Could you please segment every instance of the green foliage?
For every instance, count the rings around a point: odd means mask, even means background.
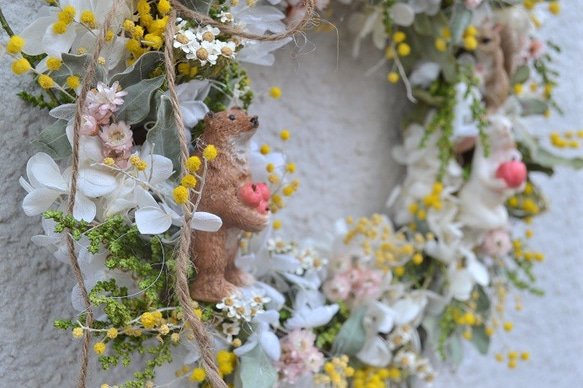
[[[345,302],[338,302],[339,310],[327,325],[313,329],[316,335],[316,346],[321,349],[328,351],[332,348],[333,343],[342,327],[342,325],[350,316],[350,310],[348,306]],[[291,317],[291,313],[289,313]]]
[[[117,121],[124,121],[130,125],[136,124],[142,122],[147,116],[150,110],[154,92],[160,88],[165,80],[165,76],[159,76],[155,78],[142,80],[137,83],[131,85],[124,89],[128,94],[124,99],[124,103],[116,113],[116,117]]]
[[[71,146],[66,135],[66,131],[67,121],[63,120],[58,120],[51,125],[45,128],[40,134],[39,139],[32,140],[32,143],[42,151],[46,153],[54,159],[57,160],[63,159],[71,155],[72,151]]]
[[[438,323],[439,329],[439,336],[437,345],[437,349],[442,359],[446,359],[447,357],[446,345],[448,340],[452,334],[455,330],[456,326],[454,318],[454,312],[455,308],[454,304],[449,304],[444,311],[441,316]]]
[[[363,326],[363,320],[367,310],[367,306],[364,306],[351,314],[349,318],[344,322],[334,341],[332,348],[332,354],[337,355],[344,354],[350,356],[357,354],[361,350],[365,343],[366,339],[366,333]]]
[[[277,373],[271,363],[262,347],[258,344],[249,352],[240,357],[240,362],[237,367],[236,374],[236,386],[242,388],[269,388],[274,386],[277,380]]]
[[[157,117],[156,121],[152,127],[148,129],[147,137],[146,138],[147,142],[154,146],[155,152],[162,154],[172,160],[174,171],[173,177],[176,177],[181,170],[180,159],[180,144],[178,130],[174,116],[171,102],[169,97],[163,94],[159,94],[155,97],[160,99],[157,110]]]
[[[33,106],[43,109],[51,109],[55,107],[59,104],[58,101],[52,100],[46,102],[45,97],[42,92],[36,96],[28,92],[23,90],[17,94],[22,100],[29,103]]]

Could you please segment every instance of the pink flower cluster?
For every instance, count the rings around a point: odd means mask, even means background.
[[[94,136],[98,135],[102,141],[102,153],[105,158],[113,158],[117,166],[125,169],[133,147],[133,133],[130,128],[125,122],[111,123],[114,112],[118,111],[120,105],[124,103],[123,97],[129,94],[125,91],[119,91],[119,82],[115,81],[110,87],[99,81],[95,89],[90,90],[87,95],[86,105],[82,119],[81,134],[90,136]]]
[[[381,285],[383,278],[377,271],[365,268],[353,267],[336,274],[324,284],[323,291],[326,297],[331,301],[346,301],[352,304],[358,304],[366,301],[373,300],[379,297],[381,293]]]
[[[274,364],[280,376],[279,381],[283,383],[295,384],[300,377],[307,374],[318,372],[324,363],[324,355],[314,345],[316,338],[315,334],[310,331],[302,329],[295,329],[280,341],[281,347],[281,358]]]
[[[482,2],[482,0],[465,0],[465,4],[466,8],[471,10],[474,9],[479,6]]]

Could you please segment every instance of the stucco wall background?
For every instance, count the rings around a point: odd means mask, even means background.
[[[370,46],[364,48],[358,61],[350,58],[346,31],[340,27],[340,42],[334,33],[309,35],[311,43],[298,53],[284,49],[278,56],[276,68],[252,68],[253,86],[260,93],[251,111],[260,115],[261,127],[257,140],[275,145],[279,130],[287,127],[293,135],[285,150],[297,167],[302,188],[281,215],[286,233],[300,239],[331,228],[335,219],[348,215],[360,216],[383,210],[385,200],[402,173],[389,156],[389,149],[398,142],[399,113],[406,104],[401,89],[387,85],[382,71],[370,77],[361,76],[376,62]],[[23,89],[32,90],[30,78],[10,76],[8,57],[0,59],[0,151],[4,165],[0,171],[3,198],[0,202],[0,306],[4,316],[0,321],[0,387],[73,387],[78,373],[79,350],[78,341],[52,327],[54,318],[73,316],[69,295],[74,279],[69,268],[55,260],[47,251],[31,244],[30,237],[41,232],[39,219],[25,216],[20,206],[25,191],[16,182],[25,172],[26,160],[36,152],[29,142],[43,129],[37,111],[21,102],[15,93]],[[515,325],[514,332],[495,338],[492,351],[530,351],[532,359],[512,371],[495,361],[493,355],[481,357],[471,349],[456,374],[443,367],[435,387],[500,387],[569,388],[583,385],[583,316],[582,255],[583,202],[579,198],[583,173],[560,168],[553,178],[536,177],[552,201],[550,210],[531,225],[535,235],[531,246],[546,253],[547,261],[538,268],[539,284],[547,293],[544,298],[524,296],[524,312],[509,314]],[[531,121],[536,128],[562,130],[583,128],[583,77],[579,75],[583,54],[583,26],[579,20],[583,13],[583,2],[563,1],[561,17],[549,20],[542,33],[562,45],[564,52],[557,60],[563,83],[555,90],[566,115]],[[0,0],[5,15],[16,31],[22,30],[43,2],[28,0],[16,2]],[[267,90],[274,85],[283,89],[282,99],[276,101],[267,96]],[[90,386],[97,386],[101,379],[98,375]]]

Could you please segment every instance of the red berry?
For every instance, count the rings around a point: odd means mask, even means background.
[[[521,186],[525,181],[527,177],[527,169],[525,164],[520,161],[515,160],[506,162],[500,164],[496,172],[496,178],[503,179],[510,188],[517,188]]]
[[[257,207],[261,203],[262,199],[262,193],[258,189],[257,184],[253,183],[247,183],[240,187],[238,194],[241,199],[247,204],[252,207]]]

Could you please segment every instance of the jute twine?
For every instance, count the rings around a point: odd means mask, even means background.
[[[87,67],[85,76],[79,97],[76,104],[76,111],[74,123],[72,151],[73,155],[72,160],[72,172],[68,206],[68,210],[69,214],[73,214],[76,199],[79,170],[79,150],[80,130],[82,122],[82,115],[87,95],[94,77],[96,68],[101,50],[105,44],[107,32],[116,13],[117,8],[124,0],[116,0],[106,16],[98,36],[91,60]],[[67,242],[70,259],[77,282],[79,286],[86,311],[86,318],[85,327],[91,328],[93,320],[93,314],[87,290],[75,251],[74,241],[70,232],[67,236]],[[91,338],[91,334],[90,330],[85,330],[82,348],[82,361],[77,386],[79,388],[85,388],[88,372],[89,350]]]
[[[188,282],[189,254],[192,232],[190,225],[194,209],[192,203],[188,202],[184,207],[184,223],[179,241],[176,271],[176,292],[186,320],[194,334],[200,349],[202,364],[206,372],[206,378],[213,387],[227,388],[226,384],[219,374],[218,368],[214,361],[211,334],[204,324],[193,311]],[[68,214],[73,214],[76,198],[79,173],[79,145],[82,116],[88,91],[91,87],[100,53],[106,41],[106,36],[118,7],[126,0],[116,0],[107,14],[99,33],[91,60],[88,66],[76,106],[76,112],[74,122],[72,153],[72,172],[68,206]],[[173,45],[175,29],[176,11],[172,10],[165,30],[165,63],[168,86],[180,143],[181,177],[188,173],[185,169],[186,161],[190,156],[178,98],[175,88],[175,72],[173,58]],[[224,33],[258,41],[275,41],[284,39],[301,31],[311,19],[315,5],[315,0],[306,0],[306,14],[295,26],[283,33],[268,35],[250,34],[240,29],[222,24],[207,16],[191,10],[178,1],[172,0],[172,6],[184,15],[205,24],[218,28]],[[70,259],[86,310],[86,328],[92,328],[93,314],[87,290],[75,251],[74,241],[70,232],[67,236],[67,242]],[[90,330],[85,330],[82,351],[82,362],[77,387],[82,388],[86,386],[91,335]]]

